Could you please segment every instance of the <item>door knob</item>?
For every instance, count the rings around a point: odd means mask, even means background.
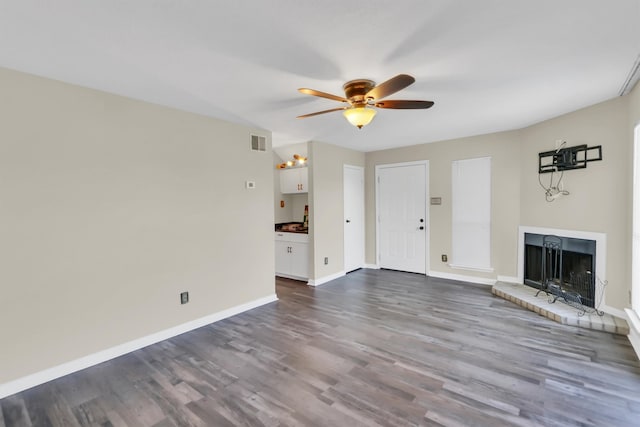
[[[420,230],[424,230],[424,226],[420,226],[419,228]]]
[[[423,217],[422,219],[421,217],[420,222],[423,223],[424,221]]]
[[[346,223],[350,223],[351,222],[348,218],[346,221]]]

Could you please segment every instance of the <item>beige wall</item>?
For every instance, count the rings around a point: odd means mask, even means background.
[[[343,165],[365,166],[365,154],[326,143],[312,141],[309,145],[310,191],[309,195],[310,217],[310,240],[312,244],[311,251],[310,279],[315,280],[321,279],[344,271],[344,201]],[[329,265],[324,265],[324,257],[329,257]]]
[[[291,215],[291,221],[298,222],[303,222],[304,216],[305,206],[308,206],[308,193],[303,193],[301,194],[295,194],[291,195],[290,199]]]
[[[274,163],[271,150],[263,153],[249,151],[249,134],[266,132],[11,71],[0,68],[0,115],[4,119],[0,131],[0,275],[3,305],[0,311],[1,331],[0,384],[159,331],[274,293],[273,237]],[[310,170],[311,280],[343,272],[343,164],[366,166],[367,263],[375,264],[375,212],[374,169],[377,164],[430,160],[430,195],[442,197],[443,205],[430,207],[430,270],[464,275],[440,262],[440,255],[451,251],[451,160],[492,156],[492,259],[494,275],[516,276],[517,228],[519,224],[604,232],[608,236],[607,287],[606,304],[618,308],[627,307],[630,284],[631,163],[633,125],[640,122],[640,88],[631,94],[520,130],[376,152],[366,154],[319,142],[309,143]],[[604,160],[565,174],[564,182],[571,195],[548,204],[537,182],[537,152],[553,148],[556,139],[565,139],[570,144],[602,145]],[[178,294],[189,290],[192,302],[180,306]],[[245,180],[256,180],[256,190],[245,190]]]
[[[540,123],[522,130],[521,183],[521,225],[606,233],[607,237],[607,251],[606,278],[608,282],[605,301],[607,305],[621,309],[629,305],[628,292],[630,288],[630,228],[631,200],[630,196],[631,173],[631,144],[627,110],[628,106],[627,98],[618,98]],[[544,193],[539,184],[537,171],[538,153],[554,149],[556,139],[567,140],[567,147],[583,144],[590,146],[602,145],[603,161],[588,163],[587,168],[565,172],[563,179],[564,189],[571,193],[567,196],[563,196],[550,203],[545,201]],[[544,173],[540,178],[548,185],[549,175]]]
[[[633,127],[640,123],[640,85],[636,85],[635,89],[627,96],[629,105],[629,114],[630,126]]]
[[[429,191],[431,197],[442,197],[442,205],[429,205],[429,271],[481,277],[495,277],[495,274],[490,274],[451,269],[447,264],[441,261],[441,254],[451,255],[451,161],[490,156],[492,160],[492,202],[491,261],[493,267],[498,274],[512,276],[516,275],[517,228],[519,216],[519,165],[517,161],[520,149],[518,132],[500,133],[367,153],[366,158],[366,186],[367,244],[366,259],[368,264],[376,264],[375,255],[375,165],[425,160],[429,160]]]
[[[249,135],[252,131],[267,136],[270,145],[270,133],[3,69],[0,69],[0,201],[0,286],[1,290],[0,329],[0,384],[87,355],[248,302],[274,294],[273,195],[272,152],[250,152]],[[190,304],[179,305],[179,293],[190,291]],[[255,180],[257,189],[245,190],[245,180]]]
[[[430,206],[430,271],[458,274],[470,274],[477,277],[495,278],[499,275],[513,277],[517,276],[517,240],[518,226],[522,225],[607,233],[607,274],[606,305],[618,309],[629,307],[630,273],[631,195],[633,126],[640,121],[640,89],[636,88],[629,96],[615,99],[531,126],[520,130],[368,153],[366,157],[367,163],[367,262],[375,264],[375,188],[374,183],[375,165],[428,159],[430,163],[430,196],[442,198],[442,206]],[[451,160],[483,156],[492,156],[492,261],[494,274],[467,273],[451,269],[439,260],[442,253],[451,254]],[[567,146],[585,144],[589,146],[602,145],[604,161],[590,163],[586,169],[565,172],[563,180],[564,186],[571,194],[548,204],[538,181],[538,152],[554,149],[557,139],[567,140]],[[542,175],[543,182],[548,181],[548,175]]]

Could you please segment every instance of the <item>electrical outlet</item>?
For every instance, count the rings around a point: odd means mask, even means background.
[[[328,262],[328,257],[325,257],[324,260],[324,264],[327,265],[328,265],[329,261]]]
[[[185,304],[189,302],[189,293],[187,292],[182,292],[180,295],[180,300],[181,304]]]
[[[442,262],[447,262],[448,260],[448,258],[446,254],[442,254],[441,257]]]

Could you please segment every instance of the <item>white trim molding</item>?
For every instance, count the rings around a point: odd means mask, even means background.
[[[629,94],[634,88],[637,83],[640,79],[640,55],[638,55],[627,76],[622,86],[619,91],[618,95],[623,96]]]
[[[503,276],[499,275],[497,276],[497,280],[498,282],[511,283],[521,283],[521,281],[519,281],[518,277],[508,276]]]
[[[365,264],[364,268],[369,269],[373,269],[377,270],[380,269],[379,265],[377,264]]]
[[[600,304],[602,305],[598,309],[602,311],[613,316],[617,317],[621,319],[626,319],[627,317],[626,313],[625,313],[624,309],[620,309],[606,305],[607,304]]]
[[[347,274],[343,271],[339,272],[331,275],[325,276],[321,278],[313,280],[309,280],[307,284],[310,286],[312,286],[316,287],[324,284],[341,277],[345,276]]]
[[[305,281],[309,279],[306,277],[294,275],[283,273],[276,273],[275,276],[285,278],[291,279],[299,281]]]
[[[207,316],[124,343],[41,371],[4,383],[0,385],[0,399],[36,386],[61,377],[104,362],[142,348],[190,331],[241,313],[278,300],[276,294],[272,294]]]
[[[476,277],[477,276],[472,276],[453,274],[444,272],[434,271],[429,271],[427,275],[431,277],[440,278],[461,281],[492,286],[496,283],[495,279]]]
[[[474,267],[462,265],[454,264],[448,264],[449,267],[453,269],[461,270],[478,272],[485,273],[493,273],[494,271],[495,270],[491,267],[487,268],[478,267]]]
[[[632,345],[639,360],[640,358],[640,319],[634,310],[630,309],[625,309],[628,325],[629,323],[629,333],[628,338]]]

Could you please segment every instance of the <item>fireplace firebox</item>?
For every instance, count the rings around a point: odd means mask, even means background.
[[[595,308],[595,277],[596,241],[558,236],[561,241],[562,254],[561,258],[561,264],[556,272],[561,272],[557,278],[558,285],[562,284],[562,289],[580,297],[580,302],[585,306]],[[545,235],[530,233],[524,233],[524,284],[539,289],[544,289],[543,283],[544,279],[543,263],[545,255],[543,244]]]

